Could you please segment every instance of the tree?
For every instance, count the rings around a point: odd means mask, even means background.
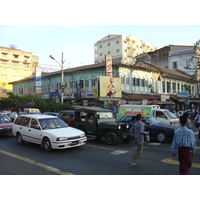
[[[46,111],[53,112],[58,112],[65,109],[68,110],[70,109],[72,105],[77,105],[77,103],[63,102],[65,103],[58,103],[53,99],[52,98],[46,99],[41,99],[40,97],[34,96],[21,96],[15,95],[11,93],[7,93],[8,97],[6,98],[2,98],[0,101],[0,110],[9,109],[11,109],[19,111],[19,110],[23,111],[26,106],[30,103],[30,106],[33,107],[40,109],[41,112],[48,112]],[[32,106],[31,104],[32,102]]]

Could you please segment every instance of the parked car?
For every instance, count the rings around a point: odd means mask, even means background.
[[[131,142],[131,135],[129,132],[129,126],[122,123],[116,123],[114,118],[113,115],[112,110],[104,109],[103,109],[99,107],[79,106],[72,106],[75,110],[75,127],[85,132],[87,136],[96,137],[97,140],[102,141],[106,140],[105,141],[107,144],[112,145],[116,144],[117,140],[117,139],[121,139],[123,142],[127,143]]]
[[[69,126],[63,121],[57,117],[55,116],[39,114],[36,114],[32,115],[22,115],[18,116],[13,125],[13,130],[12,132],[16,139],[19,144],[23,144],[24,142],[25,141],[34,143],[39,144],[43,147],[45,151],[50,151],[53,149],[63,149],[80,146],[85,144],[87,139],[84,132],[75,128]]]
[[[1,135],[6,134],[12,133],[12,130],[13,124],[7,117],[7,116],[0,114],[0,133]]]
[[[145,131],[148,131],[150,136],[150,139],[156,139],[158,142],[163,143],[167,141],[169,139],[173,139],[173,137],[175,130],[180,126],[178,125],[168,125],[160,123],[161,122],[154,117],[152,116],[143,116],[143,121],[145,124]],[[120,119],[116,121],[118,122],[128,124],[130,128],[136,120],[136,115],[125,115]]]
[[[71,110],[64,110],[60,111],[59,115],[57,116],[70,126],[74,127],[75,125],[75,111]]]

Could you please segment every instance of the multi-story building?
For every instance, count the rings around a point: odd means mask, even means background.
[[[155,49],[150,43],[142,41],[141,42],[137,40],[134,36],[112,35],[107,35],[107,36],[98,41],[94,44],[95,63],[103,63],[105,60],[105,55],[111,55],[113,60],[113,61],[120,62],[126,64],[134,64],[135,60],[135,57],[140,54],[149,52],[155,50]]]
[[[182,93],[187,92],[191,97],[194,96],[194,85],[188,83],[189,76],[173,70],[157,66],[141,61],[139,61],[133,65],[129,65],[118,62],[113,62],[112,77],[117,77],[121,78],[121,82],[122,99],[126,99],[129,103],[134,104],[138,103],[141,104],[143,99],[147,99],[150,104],[155,103],[164,106],[169,109],[174,109],[175,107],[179,109],[184,107],[184,102],[182,101],[178,108],[172,100],[170,102],[171,96],[176,97],[178,92]],[[65,84],[64,95],[64,101],[75,100],[81,101],[84,100],[88,100],[90,105],[94,103],[95,100],[103,100],[120,101],[121,98],[114,98],[112,97],[100,98],[94,94],[99,90],[98,76],[105,76],[105,63],[97,63],[99,64],[88,65],[64,70],[64,80]],[[61,75],[61,71],[57,71],[55,72],[42,74],[41,93],[41,98],[56,98],[59,102],[59,96],[61,96],[61,84],[62,80]],[[35,95],[35,78],[32,77],[21,80],[12,82],[9,84],[13,84],[13,93],[20,96],[31,95]],[[188,86],[189,90],[186,90],[186,85]],[[169,100],[163,100],[164,97]]]
[[[10,82],[26,78],[31,76],[35,73],[35,69],[38,65],[38,56],[34,56],[33,54],[29,52],[25,52],[18,49],[12,48],[0,47],[0,98],[3,97],[7,97],[7,92],[12,92],[12,85],[8,84]]]
[[[193,46],[173,45],[169,45],[156,50],[151,52],[140,54],[142,55],[138,55],[136,59],[138,60],[142,60],[146,62],[148,62],[154,65],[160,66],[174,70],[179,70],[184,71],[189,74],[192,75],[191,72],[191,70],[187,70],[184,68],[189,66],[192,68],[194,67],[194,63],[190,62],[190,60],[194,54],[194,48]]]

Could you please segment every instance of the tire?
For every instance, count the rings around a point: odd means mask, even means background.
[[[21,134],[19,133],[17,133],[16,138],[16,139],[19,145],[20,143],[20,145],[24,144],[24,141]]]
[[[167,140],[167,136],[165,132],[161,131],[160,130],[157,134],[156,138],[157,142],[162,143],[166,142]]]
[[[45,151],[50,152],[52,149],[51,143],[49,139],[48,138],[44,138],[43,143],[42,145]]]
[[[117,140],[117,137],[115,133],[113,132],[109,132],[105,134],[105,141],[107,144],[112,145],[116,144]]]

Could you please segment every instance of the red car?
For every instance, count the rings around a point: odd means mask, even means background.
[[[70,126],[73,127],[74,127],[75,113],[74,111],[70,110],[64,110],[60,111],[58,118],[59,117],[61,119]]]
[[[0,135],[11,133],[12,133],[12,131],[13,123],[10,121],[9,120],[5,115],[0,114]]]

